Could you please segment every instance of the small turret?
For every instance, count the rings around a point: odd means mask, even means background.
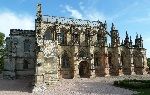
[[[115,27],[113,23],[112,22],[111,30],[115,30]]]
[[[107,23],[105,19],[104,25],[105,31],[107,28]]]
[[[130,42],[129,46],[132,47],[132,43],[133,43],[130,35]]]
[[[138,39],[138,33],[136,36],[136,39]]]
[[[124,44],[123,40],[122,39],[121,46],[125,45]]]
[[[140,37],[140,47],[143,48],[143,40],[141,34]]]
[[[129,47],[130,46],[129,43],[129,37],[127,31],[126,32],[126,37],[124,41],[124,46]]]
[[[40,2],[37,6],[37,10],[36,17],[37,15],[37,20],[40,21],[42,20],[42,8]]]
[[[139,38],[137,33],[136,37],[135,42],[135,47],[138,48],[143,48],[143,40],[141,34]]]
[[[127,30],[126,33],[126,38],[130,38],[128,36]]]
[[[111,45],[112,47],[116,47],[120,46],[120,39],[119,34],[117,29],[116,31],[114,24],[112,22],[111,32],[110,30],[111,36]]]
[[[142,36],[140,34],[140,38],[142,41]]]

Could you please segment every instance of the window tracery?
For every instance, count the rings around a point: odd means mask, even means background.
[[[99,66],[99,55],[97,51],[95,54],[94,52],[94,66]]]
[[[61,67],[64,68],[70,68],[69,59],[68,55],[65,51],[63,55],[62,54],[61,63]]]
[[[79,53],[79,57],[83,57],[81,58],[86,57],[86,52],[83,50],[82,49]]]
[[[61,33],[59,35],[59,43],[63,44],[64,45],[68,44],[67,43],[67,33],[66,35],[65,31],[61,31]]]
[[[24,52],[30,52],[30,46],[31,44],[29,40],[30,39],[26,39],[24,42]]]
[[[53,34],[51,30],[49,28],[45,33],[43,37],[45,41],[46,40],[53,40]]]
[[[76,30],[73,34],[73,42],[79,44],[79,40],[81,40],[79,38],[79,34]]]
[[[28,69],[28,64],[30,63],[26,60],[24,60],[23,67],[23,69]]]

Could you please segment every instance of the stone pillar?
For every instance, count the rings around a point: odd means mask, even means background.
[[[148,68],[147,64],[146,51],[147,50],[142,51],[144,52],[143,57],[143,72],[142,70],[144,76],[145,73],[146,74],[148,74],[147,70],[149,67]]]
[[[91,78],[95,78],[96,76],[95,72],[95,68],[93,68],[94,66],[94,60],[93,56],[90,55],[91,59],[90,66],[90,74],[91,72],[90,76]],[[94,48],[92,45],[90,49],[90,54],[95,55],[93,54]]]
[[[35,85],[42,84],[44,81],[44,77],[43,74],[44,76],[43,66],[44,60],[43,56],[44,56],[43,52],[38,52],[37,57],[37,62],[35,68]]]
[[[131,63],[130,68],[131,72],[130,73],[131,75],[135,75],[134,67],[133,60],[134,60],[133,57],[133,49],[130,50],[131,54]]]
[[[74,80],[76,78],[80,78],[79,71],[78,65],[79,66],[78,64],[75,64],[75,68],[74,75]]]
[[[119,53],[118,58],[118,68],[117,66],[118,70],[118,75],[120,76],[124,75],[123,72],[123,70],[121,62],[121,54],[122,53],[118,52]],[[119,51],[120,51],[120,50],[119,49]]]
[[[110,76],[109,73],[109,67],[106,67],[105,70],[105,76],[104,74],[105,77]]]
[[[122,67],[118,69],[118,74],[119,76],[123,76],[124,75],[123,72]]]
[[[74,78],[80,78],[79,71],[79,62],[77,60],[77,56],[74,56]],[[76,46],[74,46],[74,52],[77,53],[78,53],[78,47]]]
[[[137,75],[140,75],[147,74],[146,68],[147,70],[148,66],[147,68],[146,54],[146,50],[143,48],[136,48],[138,49],[134,49],[134,70]]]
[[[110,67],[109,69],[108,56],[108,47],[104,47],[104,49],[105,55],[104,53],[105,57],[104,55],[105,65],[105,70],[104,68],[105,75],[103,76],[111,76],[109,75],[109,71]]]
[[[110,76],[109,71],[110,67],[109,69],[108,57],[108,54],[105,58],[105,62],[106,62],[104,73],[105,71],[105,76],[104,74],[105,77]]]
[[[122,71],[122,66],[120,58],[121,58],[121,54],[120,47],[116,47],[114,48],[113,48],[111,52],[112,52],[112,58],[111,62],[113,65],[113,69],[111,73],[113,74],[111,75],[119,76],[123,74]]]
[[[90,70],[91,75],[90,78],[95,78],[96,76],[95,72],[95,68],[93,68],[94,66],[94,58],[92,58],[91,63],[91,67],[89,67],[93,70]]]
[[[61,71],[62,73],[61,62],[61,56],[59,56],[58,63],[58,75],[59,79],[62,79],[62,74]]]
[[[134,66],[135,65],[131,64],[131,75],[135,75]]]

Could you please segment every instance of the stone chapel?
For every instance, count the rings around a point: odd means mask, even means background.
[[[31,30],[11,29],[9,37],[6,38],[6,48],[7,52],[6,52],[3,76],[7,78],[18,78],[22,76],[34,76],[35,84],[45,83],[50,84],[54,83],[58,80],[64,78],[66,79],[83,78],[100,77],[111,76],[130,75],[135,74],[140,75],[147,74],[147,70],[148,66],[147,65],[146,50],[143,46],[143,41],[142,36],[137,34],[133,45],[133,41],[126,31],[125,39],[121,43],[119,33],[112,22],[111,31],[107,31],[107,24],[105,20],[105,22],[97,21],[93,21],[78,19],[45,15],[42,15],[42,11],[41,4],[37,4],[37,10],[35,22],[35,30]],[[109,36],[112,43],[108,44],[107,40]]]

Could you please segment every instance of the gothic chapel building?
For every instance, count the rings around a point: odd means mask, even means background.
[[[126,31],[126,36],[124,40],[120,44],[120,39],[118,30],[114,28],[116,27],[112,24],[110,33],[107,30],[107,25],[106,20],[104,23],[100,21],[93,21],[61,17],[42,15],[41,4],[38,4],[37,8],[37,12],[35,22],[35,30],[30,30],[10,29],[10,37],[6,37],[6,43],[7,53],[5,57],[5,62],[3,74],[5,78],[16,78],[21,76],[25,76],[34,75],[35,84],[46,83],[52,83],[62,78],[68,79],[79,78],[85,78],[106,76],[110,76],[129,75],[135,74],[140,75],[147,74],[146,70],[147,68],[146,50],[143,46],[143,40],[141,36],[136,35],[134,46],[132,40]],[[110,36],[111,42],[108,46],[107,39]]]

